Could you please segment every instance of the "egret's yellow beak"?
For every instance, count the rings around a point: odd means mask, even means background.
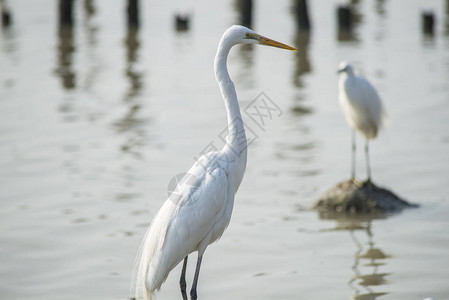
[[[263,45],[275,47],[289,50],[296,51],[297,51],[297,49],[282,43],[276,41],[260,35],[255,35],[254,38],[259,41],[260,44]]]

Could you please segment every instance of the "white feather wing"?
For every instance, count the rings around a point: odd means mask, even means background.
[[[340,93],[340,104],[343,110],[347,120],[351,126],[359,130],[366,138],[371,139],[376,137],[378,131],[382,124],[383,114],[384,114],[381,101],[375,88],[364,78],[360,76],[356,76],[346,79],[342,84]]]
[[[189,254],[197,250],[203,251],[207,245],[219,238],[229,222],[235,193],[230,193],[226,171],[228,164],[221,156],[219,152],[208,154],[200,158],[196,164],[189,170],[186,176],[192,176],[195,181],[182,179],[178,191],[174,192],[170,198],[166,200],[152,222],[142,245],[140,262],[137,273],[137,284],[146,282],[146,288],[150,291],[157,290],[165,280],[172,269]],[[137,286],[136,292],[145,296],[147,292],[144,286]]]

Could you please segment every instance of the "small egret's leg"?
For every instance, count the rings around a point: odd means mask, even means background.
[[[192,284],[192,288],[190,292],[191,300],[196,300],[197,298],[197,285],[198,281],[199,273],[200,268],[202,259],[202,255],[200,256],[198,256],[198,258],[195,272],[194,279]]]
[[[353,180],[355,179],[355,175],[356,161],[355,162],[356,154],[356,141],[355,130],[352,130],[352,149],[351,166],[351,180]]]
[[[370,166],[369,151],[369,142],[367,138],[365,146],[366,163],[367,173],[368,181],[371,181],[371,170]]]
[[[187,255],[184,259],[181,275],[180,281],[181,295],[182,293],[183,300],[188,300],[186,290],[186,281],[185,277],[187,264],[188,257]]]

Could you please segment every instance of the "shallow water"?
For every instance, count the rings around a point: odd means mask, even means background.
[[[339,41],[335,25],[335,7],[339,2],[309,1],[313,31],[309,36],[296,34],[290,1],[256,1],[253,28],[263,34],[301,49],[296,53],[261,47],[242,47],[234,49],[229,58],[230,73],[236,85],[243,110],[261,95],[277,106],[277,113],[262,126],[245,114],[246,127],[253,132],[246,175],[238,193],[231,224],[219,243],[207,249],[200,278],[199,295],[202,299],[420,299],[429,296],[439,299],[449,298],[449,202],[449,84],[449,18],[447,1],[355,1],[360,18],[351,40]],[[189,169],[197,155],[211,143],[220,144],[219,135],[226,123],[224,108],[213,74],[213,59],[220,34],[239,18],[232,2],[196,1],[188,5],[179,0],[168,3],[144,2],[142,9],[143,26],[137,34],[128,34],[124,25],[124,5],[92,0],[96,12],[89,14],[81,1],[77,3],[74,32],[58,32],[56,25],[56,5],[53,1],[10,1],[15,25],[0,35],[0,266],[0,298],[10,299],[128,299],[134,257],[149,222],[165,198],[170,178]],[[422,207],[383,219],[324,220],[308,208],[323,192],[349,176],[350,132],[338,107],[336,67],[341,60],[350,59],[378,88],[389,114],[390,124],[371,145],[373,180]],[[435,36],[427,38],[420,33],[421,9],[433,9],[437,19]],[[176,34],[172,22],[174,11],[194,13],[191,31]],[[177,267],[161,289],[159,299],[179,298]],[[361,179],[365,176],[363,157],[359,151],[357,172]],[[194,264],[191,258],[188,279],[192,281]]]

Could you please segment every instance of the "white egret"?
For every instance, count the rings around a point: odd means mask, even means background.
[[[198,251],[198,258],[194,277],[190,293],[191,299],[197,299],[197,287],[199,272],[203,255],[208,245],[220,238],[229,223],[233,207],[235,194],[242,180],[246,166],[247,156],[247,144],[245,131],[234,85],[229,76],[227,68],[227,58],[231,47],[237,44],[255,44],[271,46],[291,50],[297,49],[262,36],[245,27],[234,25],[225,32],[220,41],[214,63],[215,75],[222,94],[227,112],[228,130],[226,144],[220,151],[208,153],[199,158],[186,175],[188,178],[182,179],[175,197],[170,196],[164,203],[154,218],[142,243],[136,266],[136,299],[150,299],[166,279],[171,270],[183,260],[180,284],[183,300],[187,299],[185,275],[188,255],[193,252]]]
[[[379,130],[385,121],[385,112],[380,98],[375,88],[364,77],[355,74],[352,66],[348,62],[344,61],[339,64],[338,70],[339,76],[339,103],[348,123],[352,128],[352,163],[351,178],[355,180],[355,155],[356,149],[355,132],[356,128],[366,138],[365,149],[365,153],[367,173],[368,180],[371,181],[371,173],[369,155],[369,140],[376,138]]]

